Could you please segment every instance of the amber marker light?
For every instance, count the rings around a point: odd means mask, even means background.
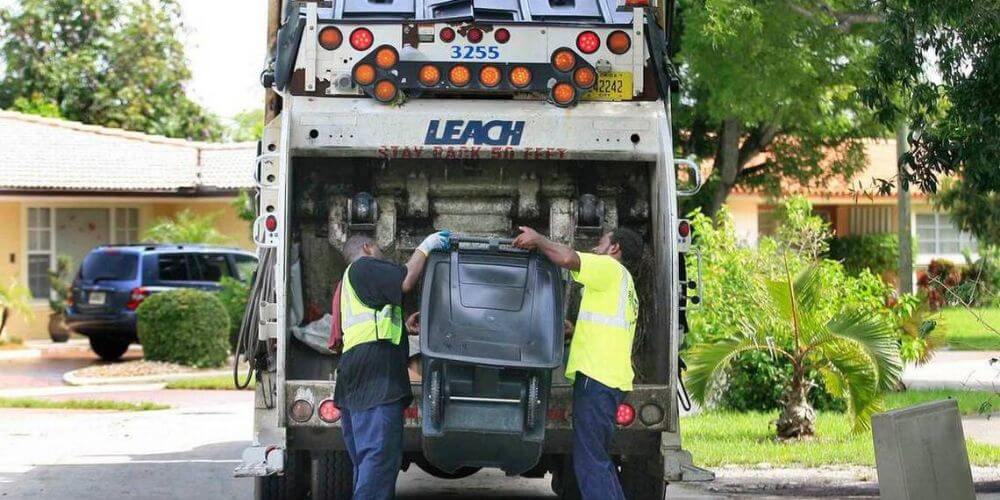
[[[628,34],[621,30],[617,30],[609,34],[607,41],[607,47],[612,53],[620,55],[623,54],[629,50],[631,45],[631,40]]]
[[[554,53],[552,57],[552,64],[558,71],[565,72],[572,70],[576,63],[576,57],[570,50],[562,49]]]
[[[375,60],[377,66],[385,70],[388,70],[395,66],[398,61],[398,54],[395,49],[388,47],[383,47],[377,50]]]
[[[583,89],[588,89],[594,86],[597,78],[594,70],[588,67],[579,67],[574,73],[574,83],[579,87]]]
[[[531,83],[532,75],[529,69],[523,66],[517,66],[512,69],[509,75],[510,84],[517,88],[522,88],[526,87]]]
[[[499,69],[494,66],[484,66],[481,70],[479,76],[480,83],[487,87],[495,87],[501,82],[502,75]]]
[[[449,80],[453,86],[463,87],[469,83],[471,79],[471,74],[468,68],[461,65],[456,65],[449,72]]]
[[[375,79],[376,74],[375,69],[371,64],[361,64],[355,67],[353,74],[354,81],[359,85],[363,86],[370,85]]]
[[[555,103],[564,106],[570,104],[575,99],[576,91],[569,83],[562,82],[555,85],[552,90],[552,96]]]
[[[388,80],[381,80],[375,85],[374,94],[376,99],[382,102],[390,102],[396,99],[397,92],[397,88],[395,84]]]
[[[324,27],[319,33],[318,40],[321,47],[327,50],[335,50],[340,47],[343,41],[343,37],[341,32],[337,27]]]
[[[428,64],[421,67],[418,77],[421,84],[428,87],[437,85],[441,79],[441,75],[440,71],[436,66]]]

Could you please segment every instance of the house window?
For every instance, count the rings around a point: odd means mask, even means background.
[[[923,254],[959,254],[966,250],[974,253],[978,250],[977,240],[968,233],[960,230],[953,224],[948,214],[934,213],[916,214],[916,233],[919,244],[919,251]]]
[[[54,240],[53,223],[53,210],[48,208],[28,208],[28,286],[33,297],[37,299],[47,299],[51,293],[48,279],[48,273],[52,265]]]
[[[134,208],[114,208],[115,226],[115,244],[128,244],[137,243],[139,239],[138,209]]]

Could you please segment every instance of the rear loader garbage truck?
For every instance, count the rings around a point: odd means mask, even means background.
[[[517,226],[530,226],[571,247],[589,249],[608,228],[629,227],[644,237],[648,257],[634,277],[641,303],[633,350],[634,388],[619,407],[612,451],[628,498],[661,499],[667,482],[710,479],[712,474],[695,467],[680,444],[678,347],[686,329],[685,310],[697,302],[697,282],[686,274],[684,260],[690,257],[690,226],[677,215],[677,197],[693,194],[701,177],[695,164],[672,158],[670,92],[676,81],[667,55],[673,2],[648,0],[270,0],[271,49],[261,79],[267,90],[267,121],[253,173],[257,186],[254,230],[260,261],[238,344],[239,357],[251,370],[233,374],[242,385],[255,379],[254,436],[234,475],[254,478],[258,498],[351,498],[352,468],[340,430],[340,412],[333,401],[338,355],[325,348],[331,299],[345,268],[343,245],[352,234],[369,234],[388,257],[400,261],[429,233],[446,228],[454,235],[448,250],[432,252],[419,289],[407,295],[404,310],[421,312],[421,362],[411,380],[415,399],[405,410],[404,469],[414,465],[441,479],[462,478],[488,467],[531,478],[551,474],[552,488],[562,499],[578,496],[571,462],[572,389],[564,375],[563,318],[574,320],[579,293],[565,274],[540,255],[510,247]]]

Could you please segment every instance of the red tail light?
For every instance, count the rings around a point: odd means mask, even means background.
[[[129,300],[126,305],[127,309],[132,310],[136,310],[146,297],[147,298],[151,293],[151,292],[142,287],[138,287],[131,290]]]
[[[547,412],[547,416],[548,420],[553,421],[567,421],[568,417],[566,409],[557,407],[550,407]]]
[[[369,49],[373,45],[374,39],[373,35],[370,30],[363,28],[357,28],[350,34],[350,43],[353,48],[360,51]]]
[[[277,218],[273,215],[269,215],[265,220],[265,228],[270,232],[274,232],[277,228]]]
[[[318,409],[318,415],[323,422],[332,423],[339,421],[341,417],[341,412],[332,399],[328,399],[321,402]]]
[[[636,415],[635,409],[627,403],[623,403],[618,406],[616,414],[616,423],[620,426],[626,427],[630,425],[634,422]]]
[[[691,233],[691,229],[689,221],[681,221],[678,226],[678,233],[680,237],[687,238]]]
[[[446,27],[441,30],[439,34],[439,38],[444,42],[448,43],[452,42],[455,38],[455,32],[452,28]]]
[[[510,39],[510,32],[504,28],[499,28],[494,33],[494,37],[497,42],[501,44],[507,43]]]
[[[409,406],[404,409],[403,413],[405,419],[419,419],[419,407],[415,406]]]
[[[649,0],[626,0],[626,6],[631,7],[649,7],[650,5]]]
[[[471,44],[479,43],[483,38],[483,31],[477,28],[471,28],[467,33],[466,37]]]
[[[577,48],[585,54],[591,54],[597,51],[601,44],[601,41],[597,34],[592,31],[586,31],[579,34],[576,41]]]

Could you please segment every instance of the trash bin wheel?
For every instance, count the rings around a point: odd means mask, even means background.
[[[441,376],[441,370],[434,370],[431,375],[428,397],[428,407],[433,425],[440,425],[443,419],[443,398]]]
[[[528,385],[526,408],[526,428],[530,430],[535,428],[539,420],[541,409],[540,384],[538,377],[534,376],[530,378]]]

